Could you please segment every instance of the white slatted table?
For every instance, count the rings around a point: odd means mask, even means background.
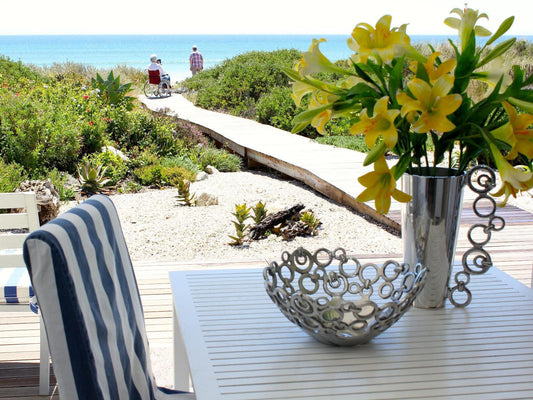
[[[239,399],[346,399],[354,400],[399,399],[533,399],[533,290],[493,267],[487,274],[473,277],[469,286],[473,293],[473,302],[465,310],[449,306],[439,310],[412,309],[396,324],[368,344],[354,347],[336,347],[320,344],[286,319],[268,297],[263,286],[262,271],[257,269],[170,272],[175,308],[175,353],[181,366],[175,370],[177,387],[188,389],[188,358],[193,386],[198,400]]]

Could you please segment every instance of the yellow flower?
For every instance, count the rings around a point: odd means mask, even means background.
[[[376,102],[372,117],[368,117],[368,110],[364,108],[360,114],[360,121],[356,123],[350,128],[350,132],[355,135],[358,134],[365,134],[365,141],[368,147],[373,148],[379,136],[382,137],[387,147],[391,149],[396,145],[398,136],[397,130],[394,121],[400,112],[399,110],[389,110],[388,107],[389,96],[384,96]]]
[[[325,92],[316,91],[312,96],[310,100],[309,109],[314,109],[323,108],[323,110],[312,118],[311,125],[316,128],[319,133],[322,134],[326,133],[325,130],[325,125],[331,118],[333,113],[332,110],[332,104],[336,96],[332,96]],[[330,107],[323,107],[328,106]]]
[[[317,89],[313,86],[303,81],[294,81],[292,87],[292,94],[291,96],[295,103],[297,107],[300,107],[301,101],[308,93],[311,93]]]
[[[435,52],[430,55],[425,64],[422,64],[426,70],[431,84],[435,83],[440,77],[451,72],[455,67],[457,63],[455,59],[450,59],[443,62],[439,65],[435,66],[436,59],[440,56],[441,52]],[[413,62],[410,68],[412,72],[416,74],[416,69],[418,62]]]
[[[492,90],[500,80],[502,80],[502,84],[500,88],[500,93],[503,93],[507,87],[511,84],[512,78],[505,66],[504,61],[502,56],[496,58],[490,62],[490,68],[486,68],[486,70],[480,71],[478,69],[476,79],[486,83],[487,85],[487,91]]]
[[[425,133],[432,130],[440,133],[449,131],[455,128],[455,125],[447,119],[448,115],[453,113],[460,106],[462,99],[461,94],[448,94],[453,85],[453,77],[449,75],[442,75],[432,86],[423,80],[416,78],[410,81],[407,85],[415,99],[403,92],[397,95],[397,101],[402,107],[401,113],[403,117],[414,111],[421,113],[416,121],[412,126],[413,131],[419,133]]]
[[[505,196],[503,201],[498,204],[501,206],[505,206],[510,195],[516,198],[517,192],[526,191],[533,187],[533,173],[521,166],[513,167],[510,163],[505,160],[500,151],[493,143],[490,143],[490,148],[493,158],[502,180],[502,185],[499,190],[491,194],[495,197]]]
[[[513,106],[507,102],[502,102],[503,105],[509,117],[509,123],[493,131],[495,137],[509,144],[512,148],[506,158],[511,160],[517,157],[519,152],[529,159],[533,158],[533,130],[527,128],[533,124],[533,115],[525,113],[518,114]]]
[[[377,21],[375,28],[368,24],[364,23],[357,24],[348,40],[348,46],[357,53],[361,62],[366,63],[368,57],[371,55],[381,60],[386,63],[390,63],[395,55],[404,50],[405,47],[410,47],[410,39],[406,32],[406,23],[399,28],[390,28],[392,16],[386,14]]]
[[[476,36],[490,36],[492,32],[481,26],[476,24],[479,19],[484,18],[489,19],[486,13],[479,14],[478,10],[467,8],[464,11],[458,8],[454,8],[451,12],[459,15],[460,19],[453,17],[449,17],[445,19],[444,23],[452,28],[457,29],[458,31],[462,46],[462,51],[464,51],[472,31],[474,31]]]
[[[319,72],[328,72],[346,74],[345,70],[334,65],[319,49],[319,44],[327,41],[323,39],[313,39],[308,51],[304,53],[302,58],[297,63],[295,66],[299,72],[301,76],[310,75]]]
[[[380,214],[385,214],[389,211],[391,202],[391,197],[400,202],[404,202],[405,203],[411,200],[411,196],[397,189],[396,188],[396,181],[393,176],[394,166],[392,170],[390,170],[387,164],[384,156],[383,156],[374,162],[374,171],[361,176],[358,180],[361,184],[367,188],[355,199],[360,202],[366,202],[374,199],[376,209]]]

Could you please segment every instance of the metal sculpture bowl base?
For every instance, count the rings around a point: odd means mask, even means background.
[[[380,265],[370,263],[362,265],[356,258],[349,257],[344,249],[339,248],[333,251],[321,248],[313,253],[299,247],[295,252],[283,252],[281,262],[272,261],[263,271],[266,291],[272,300],[286,317],[320,342],[333,345],[348,346],[366,343],[387,329],[400,319],[403,314],[410,309],[417,294],[422,290],[427,274],[427,269],[419,265],[411,270],[408,265],[389,260]]]

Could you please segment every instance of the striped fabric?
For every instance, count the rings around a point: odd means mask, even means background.
[[[194,395],[177,392],[156,387],[152,371],[141,302],[131,262],[115,207],[109,197],[97,195],[31,233],[24,243],[24,257],[41,310],[49,340],[50,350],[61,398],[70,400],[169,399],[194,399]]]
[[[25,267],[15,267],[11,268],[0,268],[0,304],[13,303],[29,303],[31,298],[34,296],[33,290],[28,273]]]

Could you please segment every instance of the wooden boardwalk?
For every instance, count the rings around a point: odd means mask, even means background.
[[[400,217],[399,206],[394,203],[389,215],[382,219],[370,206],[356,202],[355,198],[362,188],[357,182],[357,177],[361,175],[363,156],[353,151],[323,146],[304,138],[247,120],[195,108],[180,96],[174,96],[168,99],[147,100],[146,104],[152,109],[176,114],[180,118],[196,124],[216,139],[244,157],[251,166],[255,163],[265,165],[303,182],[337,202],[350,206],[362,213],[367,213],[393,230],[399,227]],[[159,385],[172,386],[172,365],[170,360],[172,332],[172,301],[168,276],[168,271],[190,269],[223,269],[261,267],[265,265],[265,260],[227,261],[222,262],[189,263],[171,262],[134,262],[144,308],[155,374]],[[0,313],[0,399],[28,400],[46,398],[37,395],[38,379],[39,326],[38,317],[29,311],[21,313]],[[506,219],[506,226],[503,231],[494,233],[491,242],[486,247],[498,267],[527,286],[531,285],[533,254],[533,214],[509,205],[496,213]],[[466,234],[470,225],[479,221],[471,210],[472,193],[466,193],[456,255],[460,257],[470,247]],[[361,261],[383,261],[390,258],[401,259],[401,254],[366,255],[361,253],[358,257]]]

